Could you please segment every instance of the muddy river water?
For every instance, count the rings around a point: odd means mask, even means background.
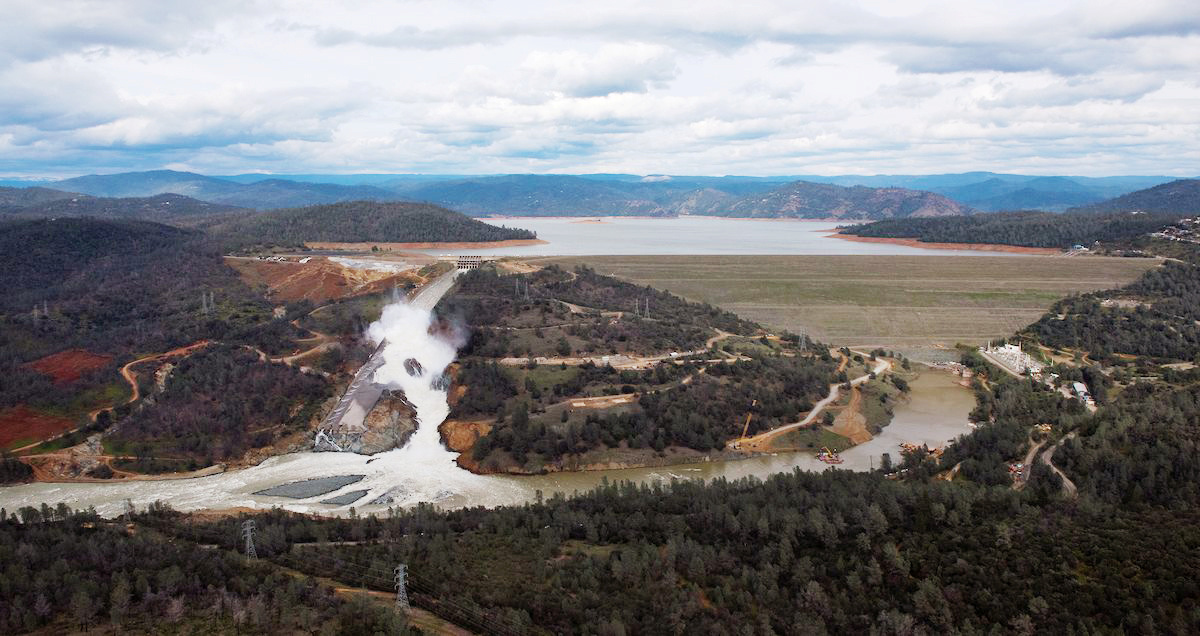
[[[427,387],[407,391],[417,409],[421,425],[405,447],[369,457],[350,453],[296,453],[275,457],[251,468],[191,479],[102,483],[39,483],[0,488],[0,506],[12,511],[22,506],[63,503],[76,508],[95,507],[103,516],[119,515],[127,498],[140,508],[160,499],[179,510],[211,509],[235,507],[268,508],[276,506],[292,510],[328,514],[347,514],[351,504],[324,504],[319,501],[356,491],[368,491],[353,504],[359,512],[381,511],[390,506],[409,506],[425,500],[446,508],[514,504],[533,500],[539,490],[544,496],[590,489],[604,480],[646,483],[658,480],[763,477],[796,469],[829,470],[810,453],[784,453],[735,461],[716,461],[666,467],[555,474],[525,477],[473,474],[454,465],[454,454],[442,447],[436,427],[448,414],[444,393]],[[868,470],[886,452],[899,461],[899,442],[941,444],[969,431],[966,418],[974,403],[972,392],[956,384],[954,376],[938,371],[927,371],[911,383],[910,402],[896,406],[894,420],[877,438],[844,452],[841,469]],[[289,482],[342,475],[363,475],[361,480],[321,495],[298,500],[253,493]]]

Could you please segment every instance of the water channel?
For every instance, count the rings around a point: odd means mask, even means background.
[[[448,414],[445,393],[428,388],[408,392],[420,415],[421,425],[405,447],[369,457],[350,453],[296,453],[274,457],[255,467],[195,479],[96,483],[36,483],[0,489],[0,506],[12,511],[24,506],[63,502],[75,508],[93,506],[105,516],[119,515],[127,498],[140,508],[160,499],[181,510],[241,507],[258,508],[280,507],[297,511],[345,515],[351,506],[323,504],[318,502],[353,490],[369,491],[353,505],[362,513],[429,501],[444,507],[517,504],[533,500],[539,490],[546,496],[590,489],[604,480],[646,483],[657,480],[762,477],[795,469],[829,470],[810,453],[781,453],[735,461],[716,461],[665,467],[549,474],[536,476],[476,475],[457,467],[453,454],[442,447],[436,427]],[[958,385],[954,375],[929,369],[913,382],[909,401],[896,407],[894,420],[877,438],[844,452],[840,469],[867,470],[886,452],[898,461],[900,441],[938,445],[968,431],[967,416],[974,404],[971,392]],[[299,500],[253,494],[258,491],[292,481],[339,475],[364,475],[363,480],[323,495]],[[382,497],[390,503],[369,504]]]

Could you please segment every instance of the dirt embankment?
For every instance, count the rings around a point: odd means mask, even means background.
[[[488,242],[448,242],[374,243],[314,242],[305,244],[309,249],[331,250],[360,252],[370,252],[375,247],[382,250],[431,249],[481,249],[523,246],[544,244],[548,242],[540,239],[515,239],[511,240]]]
[[[1050,248],[1026,247],[996,244],[968,243],[947,243],[925,242],[916,239],[904,238],[864,237],[839,233],[835,232],[829,235],[832,238],[858,242],[891,244],[930,249],[966,250],[1000,252],[1035,255],[1063,255],[1062,249]]]
[[[480,438],[489,433],[493,425],[491,420],[448,420],[439,425],[438,429],[444,444],[452,451],[460,453],[469,453]]]
[[[833,432],[847,438],[855,445],[871,440],[873,436],[868,429],[867,419],[861,411],[863,398],[860,387],[852,388],[849,404],[836,416],[830,429]]]
[[[389,290],[394,286],[410,282],[421,282],[415,268],[402,272],[391,272],[347,267],[323,257],[311,257],[307,262],[289,261],[279,262],[240,257],[226,257],[226,262],[252,287],[265,285],[272,300],[282,302],[309,300],[316,304],[346,297]]]

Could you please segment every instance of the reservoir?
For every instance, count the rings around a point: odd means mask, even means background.
[[[686,216],[671,218],[604,217],[579,218],[543,217],[489,218],[479,219],[494,225],[532,230],[545,244],[494,248],[421,250],[431,254],[474,254],[498,256],[685,255],[989,255],[993,251],[930,249],[883,243],[864,243],[829,237],[840,223],[835,221],[809,221],[778,219],[734,219]]]

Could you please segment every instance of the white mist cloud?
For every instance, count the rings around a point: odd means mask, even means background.
[[[386,339],[388,344],[382,353],[385,363],[375,372],[375,382],[403,389],[410,397],[432,391],[431,383],[456,359],[458,349],[465,343],[464,331],[461,327],[439,323],[432,312],[405,302],[398,302],[385,307],[379,320],[368,326],[367,335],[373,342],[380,343]],[[417,360],[422,371],[411,374],[405,364],[410,360]]]

